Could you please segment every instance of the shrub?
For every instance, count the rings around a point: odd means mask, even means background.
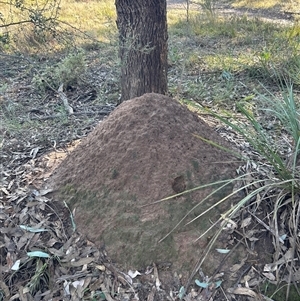
[[[53,90],[57,90],[62,83],[66,90],[74,85],[79,83],[81,77],[84,73],[86,68],[85,63],[85,56],[83,52],[69,53],[61,62],[53,66],[47,66],[43,72],[41,72],[34,76],[32,82],[36,88],[41,92],[44,92],[49,89]]]

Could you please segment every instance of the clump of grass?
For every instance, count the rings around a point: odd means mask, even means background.
[[[32,295],[35,295],[38,291],[42,291],[47,289],[48,288],[49,288],[50,281],[49,262],[43,262],[43,260],[39,258],[38,257],[35,261],[36,269],[35,267],[34,273],[27,285]]]
[[[257,182],[248,193],[247,196],[240,201],[223,216],[230,218],[241,208],[252,200],[256,200],[261,193],[264,193],[264,200],[268,202],[270,210],[269,214],[273,216],[274,230],[270,230],[274,238],[274,246],[275,250],[273,258],[274,263],[286,255],[286,246],[290,245],[289,250],[292,254],[292,258],[299,256],[296,246],[299,245],[298,228],[300,217],[300,201],[299,197],[300,187],[300,168],[299,164],[300,136],[299,105],[295,99],[292,86],[283,89],[282,98],[271,94],[268,96],[263,96],[261,104],[263,104],[261,110],[264,114],[263,121],[267,113],[271,114],[277,124],[281,129],[280,133],[283,133],[284,141],[273,135],[265,129],[264,125],[253,113],[246,109],[242,104],[238,104],[238,109],[248,122],[241,122],[230,116],[221,116],[213,113],[214,115],[246,140],[252,148],[256,158],[254,162],[255,169],[252,175],[253,180]],[[289,270],[288,281],[288,287],[286,297],[288,301],[289,289],[295,264],[292,260]],[[285,222],[280,221],[280,217],[283,212],[287,214],[287,218]],[[281,275],[277,274],[277,281],[280,282]],[[241,187],[244,189],[248,188],[248,184]],[[285,241],[284,237],[289,237]]]
[[[259,212],[263,212],[262,207],[266,205],[269,209],[264,221],[271,220],[271,224],[265,226],[273,238],[274,251],[272,264],[276,266],[289,253],[290,258],[296,258],[300,255],[297,247],[300,243],[299,235],[300,205],[300,166],[299,162],[300,144],[300,109],[299,104],[295,98],[292,85],[284,85],[282,89],[282,96],[272,94],[261,96],[260,108],[258,110],[259,115],[245,107],[243,101],[237,104],[238,113],[242,115],[238,118],[228,112],[219,114],[209,110],[211,114],[224,123],[229,129],[237,134],[239,139],[243,139],[248,147],[239,154],[224,148],[207,139],[196,135],[201,140],[223,150],[227,151],[241,159],[245,160],[245,173],[241,173],[235,178],[208,184],[220,186],[188,212],[172,231],[180,224],[184,222],[185,218],[200,204],[208,198],[214,195],[222,188],[234,182],[239,183],[238,188],[219,201],[213,206],[195,217],[190,223],[200,218],[210,210],[237,195],[242,191],[247,193],[228,210],[208,229],[200,237],[215,227],[218,223],[222,225],[208,244],[206,254],[200,259],[191,276],[190,281],[200,268],[211,251],[221,232],[225,229],[225,225],[235,219],[238,225],[237,217],[240,211],[247,212],[252,219]],[[287,276],[283,270],[273,274],[278,284],[284,277],[287,283],[286,300],[288,300],[293,271],[297,269],[296,262],[292,260],[287,266]],[[270,115],[276,128],[280,128],[280,132],[270,132],[265,123]],[[203,189],[204,186],[194,188],[177,195],[185,194],[197,189]],[[165,201],[175,197],[172,196],[160,201]],[[184,288],[181,292],[183,297]],[[285,219],[281,220],[284,214]]]
[[[287,29],[283,29],[281,32],[273,33],[273,39],[270,39],[264,46],[257,50],[254,56],[254,63],[246,68],[250,75],[266,80],[276,82],[277,84],[284,80],[296,85],[300,84],[299,78],[300,70],[300,57],[299,53],[300,47],[300,37],[297,36],[290,39],[290,32],[294,29],[289,28]]]

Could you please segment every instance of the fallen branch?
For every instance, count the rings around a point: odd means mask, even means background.
[[[74,112],[73,108],[69,105],[68,100],[66,95],[63,91],[63,84],[61,84],[58,89],[58,94],[64,105],[64,106],[68,113],[68,115],[70,115],[74,114]]]

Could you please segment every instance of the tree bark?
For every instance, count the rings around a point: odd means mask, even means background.
[[[121,67],[121,101],[143,95],[144,93],[153,92],[163,94],[167,94],[167,42],[168,38],[167,31],[166,8],[166,0],[115,0],[117,12],[117,25],[119,32],[119,36]]]

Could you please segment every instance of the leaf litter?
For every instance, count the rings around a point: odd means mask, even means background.
[[[34,296],[34,300],[78,300],[103,294],[107,300],[130,300],[135,293],[133,279],[142,274],[137,271],[132,272],[128,275],[119,270],[110,260],[105,251],[101,251],[72,228],[69,209],[58,203],[51,202],[50,191],[43,195],[37,191],[24,187],[14,192],[2,194],[1,199],[0,229],[1,233],[1,275],[0,287],[6,300],[31,300]],[[44,272],[40,274],[37,265],[44,267]],[[19,173],[19,177],[15,182],[22,179],[23,174]],[[43,280],[46,274],[48,279]],[[25,167],[24,173],[28,172]]]

